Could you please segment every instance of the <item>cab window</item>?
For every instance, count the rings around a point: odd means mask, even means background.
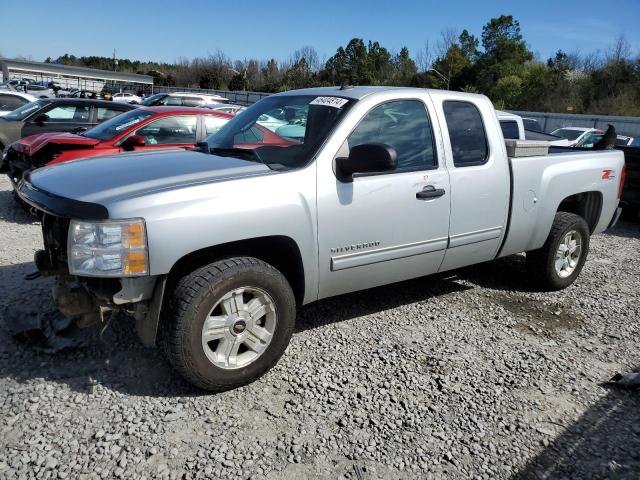
[[[462,101],[445,101],[443,107],[445,118],[447,125],[454,163],[454,167],[464,167],[481,165],[486,163],[488,158],[488,145],[484,126],[481,115],[477,107],[473,103]]]
[[[368,112],[348,138],[348,145],[350,149],[358,145],[373,143],[384,143],[395,149],[398,163],[396,171],[411,171],[432,169],[437,166],[433,145],[432,128],[425,105],[420,100],[399,100],[385,103],[378,106]]]

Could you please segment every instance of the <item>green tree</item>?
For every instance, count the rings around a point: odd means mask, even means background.
[[[394,73],[391,79],[394,85],[403,86],[411,85],[412,80],[417,73],[417,68],[415,62],[411,59],[407,48],[403,47],[398,55],[395,56],[392,64]]]

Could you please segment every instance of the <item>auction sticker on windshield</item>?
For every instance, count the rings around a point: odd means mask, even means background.
[[[121,125],[115,127],[115,130],[118,131],[122,130],[138,123],[142,121],[144,119],[142,118],[136,118],[132,120]]]
[[[317,97],[317,98],[310,102],[310,105],[319,105],[332,107],[337,108],[342,108],[349,100],[344,98],[336,97],[325,96]]]

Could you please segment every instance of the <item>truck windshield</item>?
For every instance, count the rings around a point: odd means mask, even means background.
[[[99,140],[108,140],[126,131],[131,127],[138,124],[143,121],[154,115],[154,113],[146,110],[131,110],[131,111],[124,113],[104,122],[84,133],[83,136]]]
[[[337,96],[297,95],[277,95],[263,99],[239,114],[206,140],[210,152],[219,155],[232,156],[259,161],[275,169],[286,169],[302,167],[310,162],[318,149],[324,142],[330,133],[355,101]]]

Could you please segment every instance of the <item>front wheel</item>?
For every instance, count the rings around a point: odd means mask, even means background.
[[[193,272],[180,279],[169,301],[163,328],[164,349],[172,366],[189,382],[201,388],[212,391],[222,391],[238,387],[254,381],[275,365],[287,347],[294,327],[296,313],[294,296],[291,287],[283,275],[269,264],[251,257],[235,257],[212,263]]]
[[[588,253],[590,236],[588,225],[582,217],[571,213],[563,212],[558,212],[555,216],[550,233],[543,247],[534,251],[527,252],[526,257],[527,269],[533,281],[539,286],[547,290],[560,290],[572,284],[578,276],[583,267]]]

